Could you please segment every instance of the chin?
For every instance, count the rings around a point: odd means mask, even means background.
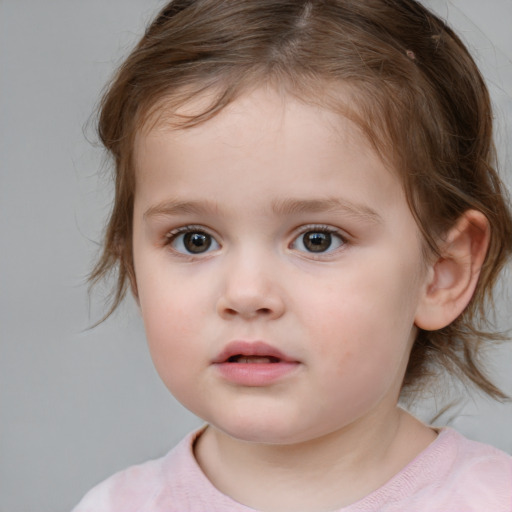
[[[208,422],[218,430],[231,437],[237,440],[249,443],[273,445],[288,445],[300,443],[310,440],[308,433],[303,431],[299,432],[292,427],[296,422],[288,421],[277,421],[271,418],[266,419],[258,417],[243,418],[231,419],[231,421],[214,422],[215,421]]]

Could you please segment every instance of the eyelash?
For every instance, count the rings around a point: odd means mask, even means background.
[[[339,229],[334,228],[327,225],[305,225],[295,232],[292,240],[288,246],[289,249],[296,250],[301,253],[307,254],[309,258],[318,259],[325,258],[332,254],[341,250],[348,242],[346,235],[341,233]],[[213,250],[218,250],[221,246],[214,235],[202,225],[189,225],[173,229],[165,235],[165,246],[171,246],[174,253],[182,257],[189,258],[203,257],[212,252],[211,247],[212,243],[216,246]],[[184,247],[179,249],[172,246],[178,241],[180,236],[189,234],[193,234],[204,235],[208,238],[208,244],[205,249],[195,253]],[[304,236],[309,233],[320,234],[325,234],[329,236],[329,247],[325,250],[316,251],[307,249],[304,242]],[[337,247],[331,248],[333,244],[332,237],[339,239]],[[304,249],[298,249],[294,246],[301,243]],[[181,240],[181,245],[185,245],[185,240]],[[200,244],[196,246],[200,249]]]
[[[348,237],[338,229],[327,225],[307,225],[305,226],[301,226],[300,230],[295,233],[292,241],[289,245],[289,248],[293,248],[294,244],[301,240],[304,246],[303,237],[308,233],[321,233],[335,236],[339,241],[339,245],[331,250],[330,246],[326,251],[320,251],[316,252],[312,251],[299,251],[306,254],[307,254],[309,258],[319,259],[328,257],[334,253],[336,253],[343,249],[345,245],[349,243]]]
[[[170,246],[175,254],[185,258],[192,258],[203,257],[210,252],[210,246],[213,241],[220,249],[220,245],[215,236],[209,232],[210,231],[203,226],[197,225],[189,225],[181,227],[172,230],[165,235],[165,246]],[[210,243],[204,252],[199,252],[195,253],[186,251],[181,251],[174,247],[171,246],[178,240],[181,235],[186,235],[188,234],[200,234],[205,235],[210,238]]]

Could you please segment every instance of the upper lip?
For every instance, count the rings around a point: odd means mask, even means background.
[[[262,341],[256,341],[252,342],[248,341],[233,341],[228,344],[215,358],[213,361],[214,364],[225,363],[232,357],[237,356],[254,356],[275,358],[281,361],[288,362],[297,362],[297,361],[276,348]]]

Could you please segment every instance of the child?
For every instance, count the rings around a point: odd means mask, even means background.
[[[129,288],[139,305],[155,367],[172,394],[207,423],[164,457],[121,472],[89,492],[74,512],[323,511],[503,512],[512,510],[512,457],[491,447],[470,441],[448,428],[436,429],[422,423],[397,406],[399,397],[414,397],[439,367],[465,379],[495,398],[505,397],[487,378],[478,362],[478,348],[497,336],[485,331],[484,305],[512,247],[512,221],[494,165],[490,102],[483,80],[463,44],[445,24],[414,0],[174,0],[163,9],[117,74],[102,102],[98,132],[116,164],[116,195],[102,256],[91,277],[94,283],[116,268],[118,278],[113,311]]]

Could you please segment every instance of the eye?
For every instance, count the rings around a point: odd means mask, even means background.
[[[293,249],[310,253],[325,253],[334,251],[345,244],[345,239],[337,232],[331,229],[325,228],[315,228],[302,233],[293,241],[290,247]]]
[[[219,244],[212,235],[202,230],[191,227],[184,227],[169,233],[168,237],[170,247],[177,252],[182,254],[191,255],[201,254],[221,248]]]

